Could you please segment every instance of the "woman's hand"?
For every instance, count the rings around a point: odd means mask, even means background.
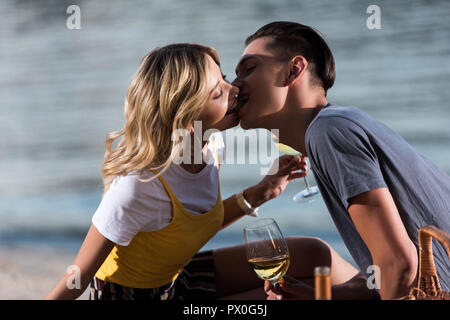
[[[267,175],[257,184],[244,190],[244,197],[250,204],[254,208],[258,207],[265,202],[278,196],[287,186],[290,180],[306,176],[306,172],[307,166],[305,157],[285,155],[276,159],[269,172],[275,174]],[[223,201],[225,214],[222,229],[228,226],[243,216],[244,212],[237,202],[235,194]],[[304,170],[301,172],[294,172],[297,170]]]
[[[275,198],[282,193],[291,180],[298,178],[304,178],[307,174],[307,166],[306,157],[288,155],[284,155],[276,159],[269,172],[273,174],[267,175],[256,185],[245,190],[244,195],[245,199],[254,207],[258,207],[265,202]]]
[[[268,295],[267,300],[281,300],[285,299],[304,300],[314,300],[314,289],[310,286],[292,277],[288,276],[284,276],[277,285],[275,289],[269,281],[265,281],[264,289],[267,295]]]

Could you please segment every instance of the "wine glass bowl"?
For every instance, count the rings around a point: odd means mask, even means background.
[[[247,259],[251,267],[261,279],[270,281],[274,285],[283,277],[289,268],[290,260],[288,246],[277,224],[274,219],[269,218],[265,219],[260,219],[248,225],[244,229],[244,237]]]
[[[299,203],[310,202],[314,201],[314,197],[319,193],[319,190],[317,186],[308,186],[308,182],[306,179],[307,188],[300,192],[296,194],[293,198],[294,201]]]
[[[309,181],[305,175],[304,180],[307,188],[298,193],[293,197],[293,201],[300,203],[311,202],[314,200],[315,196],[319,194],[319,190],[317,186],[310,186]],[[274,144],[279,150],[282,154],[297,156],[295,155],[300,155],[302,153],[287,145],[280,143],[277,136],[272,135],[272,139]]]

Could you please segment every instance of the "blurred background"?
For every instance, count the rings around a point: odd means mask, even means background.
[[[243,0],[89,1],[70,1],[2,0],[0,6],[0,136],[0,298],[38,298],[53,286],[74,258],[89,228],[92,216],[100,203],[102,194],[101,169],[107,133],[122,128],[124,123],[123,104],[127,86],[142,57],[153,48],[176,42],[196,42],[212,46],[219,51],[223,71],[230,80],[234,79],[234,68],[244,50],[244,39],[266,23],[277,20],[295,21],[312,26],[323,34],[334,54],[337,74],[335,85],[328,92],[329,101],[334,104],[356,106],[392,128],[401,135],[417,150],[450,175],[450,18],[450,1],[357,1]],[[280,197],[264,205],[260,210],[260,216],[276,218],[284,235],[318,236],[330,243],[340,254],[353,263],[320,197],[311,203],[299,204],[292,201],[292,196],[305,187],[303,180],[293,181]],[[259,165],[224,164],[221,171],[222,197],[226,197],[260,181]],[[204,249],[243,243],[242,228],[253,218],[245,217],[213,238]],[[68,5],[77,4],[81,10],[81,29],[69,30],[66,25]],[[371,14],[366,13],[368,6],[374,4],[381,8],[381,29],[370,30],[365,23]],[[45,276],[48,282],[39,282]]]

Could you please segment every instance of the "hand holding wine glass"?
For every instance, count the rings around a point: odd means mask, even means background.
[[[290,258],[287,244],[277,224],[274,219],[269,218],[265,219],[259,219],[244,228],[244,236],[247,259],[250,265],[255,272],[261,279],[270,281],[274,287],[285,274],[289,268]]]
[[[245,199],[254,207],[258,207],[264,203],[279,196],[285,189],[290,182],[291,181],[298,178],[303,178],[306,174],[306,160],[300,156],[282,155],[274,161],[269,171],[259,183],[245,191]]]

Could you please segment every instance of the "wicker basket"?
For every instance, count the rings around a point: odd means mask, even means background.
[[[416,287],[412,288],[408,296],[401,299],[406,300],[450,300],[450,292],[446,292],[441,289],[434,262],[432,244],[432,239],[434,238],[440,242],[445,248],[450,260],[450,234],[447,233],[433,226],[425,226],[419,230],[419,244],[420,248],[419,259],[419,273]]]

